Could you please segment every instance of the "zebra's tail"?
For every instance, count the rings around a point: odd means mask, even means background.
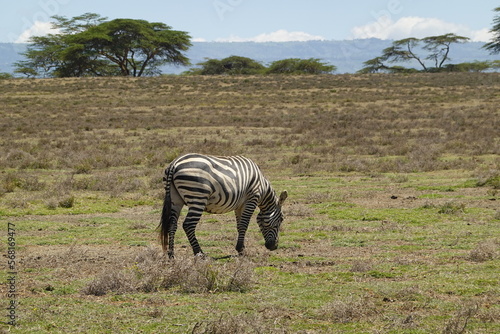
[[[166,174],[164,178],[165,184],[165,196],[164,200],[162,213],[159,226],[160,232],[160,236],[159,234],[161,244],[164,252],[166,252],[168,248],[169,238],[168,238],[171,222],[172,224],[171,213],[171,209],[172,205],[171,200],[171,193],[170,188],[171,190],[172,174],[172,168],[169,167],[166,171]]]

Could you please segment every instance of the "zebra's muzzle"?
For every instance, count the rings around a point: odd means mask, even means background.
[[[267,242],[266,241],[265,246],[267,249],[272,251],[277,249],[278,247],[278,246],[277,242]]]

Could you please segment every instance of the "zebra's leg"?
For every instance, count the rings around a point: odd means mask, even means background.
[[[181,208],[180,207],[178,211],[176,211],[172,210],[171,221],[168,231],[168,249],[167,253],[169,258],[172,259],[174,258],[174,242],[175,236],[177,229],[179,213]]]
[[[193,251],[194,255],[202,255],[203,253],[196,237],[195,232],[196,226],[200,219],[204,210],[197,207],[189,207],[189,209],[185,219],[183,223],[183,228],[189,241]]]
[[[251,218],[256,208],[257,204],[255,201],[249,201],[242,207],[236,210],[235,210],[237,222],[238,240],[237,238],[236,250],[239,255],[244,255],[244,251],[245,247],[244,242],[247,229]]]
[[[181,211],[184,204],[182,199],[175,188],[176,187],[172,187],[171,196],[171,215],[170,219],[171,219],[168,230],[168,249],[167,254],[170,259],[174,258],[174,240],[178,225],[178,219]]]

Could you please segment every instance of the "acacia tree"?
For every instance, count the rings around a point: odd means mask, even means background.
[[[26,59],[15,63],[15,72],[29,76],[57,77],[93,75],[98,76],[108,72],[108,64],[96,61],[97,56],[91,57],[84,57],[83,54],[78,57],[80,59],[72,59],[66,56],[67,49],[71,47],[67,40],[68,36],[84,31],[105,21],[106,19],[97,14],[91,13],[87,13],[70,19],[60,16],[53,16],[52,26],[60,33],[43,36],[32,36],[27,51],[23,53]]]
[[[383,50],[383,54],[379,58],[381,62],[388,61],[392,63],[401,62],[406,62],[411,60],[415,60],[423,67],[424,71],[427,71],[425,64],[415,52],[415,48],[420,44],[420,40],[416,38],[401,39],[403,40],[394,41],[392,46]]]
[[[426,59],[434,61],[434,69],[441,69],[446,61],[450,60],[449,55],[450,49],[450,45],[454,43],[463,43],[468,42],[470,38],[449,33],[444,35],[427,37],[421,40],[424,44],[424,49],[430,52]]]
[[[410,38],[394,41],[391,46],[383,50],[381,56],[364,62],[365,67],[358,72],[365,73],[372,73],[380,71],[397,72],[411,70],[398,66],[388,66],[387,63],[397,63],[415,61],[421,66],[424,72],[439,71],[443,68],[445,62],[450,60],[449,56],[451,44],[456,43],[463,43],[469,41],[469,38],[450,33],[443,35],[427,37],[422,39]],[[423,57],[417,54],[418,48],[422,49],[429,52],[427,56]],[[434,66],[427,66],[425,60],[431,60]]]
[[[28,60],[16,63],[16,72],[25,74],[34,73],[57,77],[86,76],[110,76],[114,75],[133,76],[149,75],[159,73],[159,66],[168,63],[183,65],[189,64],[189,60],[183,53],[191,46],[190,37],[186,32],[172,30],[169,26],[163,23],[151,23],[145,20],[119,19],[108,21],[96,14],[89,13],[70,19],[58,16],[52,17],[57,21],[52,25],[59,30],[59,34],[54,34],[43,37],[33,37],[27,51],[23,54]]]
[[[44,76],[42,77],[52,76],[52,73],[62,62],[59,55],[61,48],[62,41],[55,35],[47,35],[49,36],[35,37],[31,37],[31,43],[27,48],[27,50],[22,55],[27,59],[14,63],[15,68],[14,72],[25,75],[28,77]]]
[[[143,20],[121,19],[117,19],[102,23],[80,33],[70,36],[69,41],[74,47],[68,50],[68,56],[79,55],[83,52],[101,56],[117,66],[122,76],[141,76],[146,73],[151,74],[158,70],[159,66],[168,63],[183,65],[189,64],[188,58],[183,55],[182,51],[186,51],[190,45],[188,33],[173,30],[164,23],[151,23]]]
[[[216,59],[208,59],[204,62],[196,64],[201,68],[193,68],[184,73],[191,75],[234,75],[277,74],[323,74],[330,73],[336,70],[336,66],[326,64],[315,58],[306,59],[292,58],[275,61],[270,64],[268,68],[257,61],[246,57],[236,56],[231,56],[220,60]]]
[[[490,31],[493,35],[492,41],[484,45],[484,48],[490,51],[491,54],[495,54],[500,53],[500,7],[498,7],[493,10],[498,13],[493,20],[493,26],[491,30]]]
[[[336,70],[336,66],[325,63],[320,61],[320,59],[313,58],[307,59],[290,58],[272,62],[266,72],[266,73],[271,74],[324,74],[331,73]]]
[[[231,56],[220,60],[216,59],[208,59],[204,62],[198,63],[201,68],[194,68],[188,71],[187,74],[212,75],[240,75],[259,74],[263,72],[265,68],[262,64],[250,58],[238,56]]]

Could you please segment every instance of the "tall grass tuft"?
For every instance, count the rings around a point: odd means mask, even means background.
[[[445,325],[445,327],[442,332],[444,334],[461,334],[466,332],[466,328],[468,324],[469,320],[477,314],[479,310],[479,305],[475,303],[470,303],[472,304],[465,305],[460,309],[456,313]]]
[[[273,334],[288,333],[288,331],[276,327],[276,323],[272,324],[267,321],[262,316],[256,315],[249,315],[245,314],[239,315],[227,314],[223,314],[213,320],[204,321],[200,321],[196,323],[191,331],[192,334],[225,334],[229,333],[236,334],[255,334],[268,333]]]
[[[124,268],[107,269],[97,276],[82,290],[82,294],[101,295],[111,292],[115,293],[138,292],[152,292],[164,289],[176,289],[184,293],[244,292],[250,290],[253,284],[252,280],[254,265],[245,258],[237,258],[224,263],[208,258],[189,257],[172,260],[167,260],[160,250],[149,248],[137,256],[133,264]]]
[[[468,256],[469,260],[476,262],[483,262],[497,258],[499,255],[500,243],[496,240],[485,240],[477,245],[475,248],[470,251]]]

